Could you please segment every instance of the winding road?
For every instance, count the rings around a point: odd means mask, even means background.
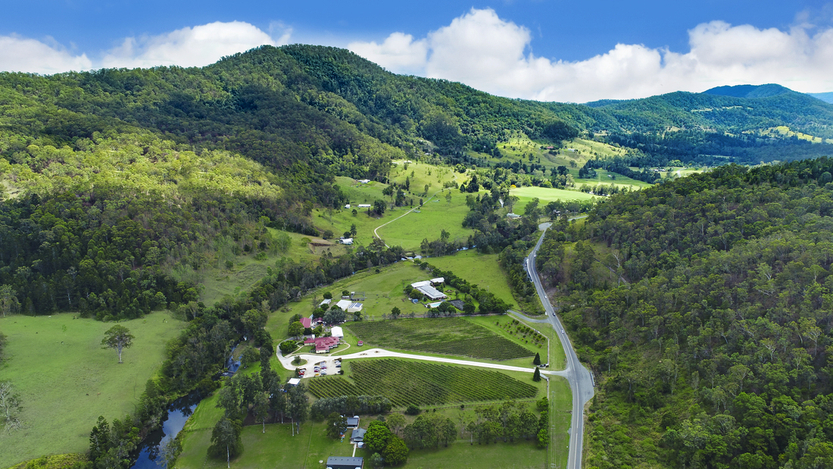
[[[540,226],[543,232],[533,251],[524,261],[526,270],[534,284],[538,295],[544,307],[550,323],[558,335],[564,349],[566,357],[566,367],[564,371],[558,374],[566,377],[571,387],[573,404],[570,431],[570,438],[567,469],[581,469],[582,465],[581,461],[583,444],[584,428],[584,405],[594,396],[594,383],[590,372],[580,363],[568,337],[546,294],[537,271],[535,260],[547,230],[552,224],[546,223]]]

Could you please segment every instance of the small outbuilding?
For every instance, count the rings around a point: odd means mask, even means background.
[[[356,416],[351,417],[347,417],[347,428],[356,429],[358,429],[360,422],[360,417],[356,415]]]
[[[363,469],[363,458],[359,457],[328,457],[326,468],[329,469]]]
[[[350,442],[356,444],[360,447],[363,447],[363,439],[365,434],[367,430],[360,428],[355,428],[352,432]]]
[[[343,330],[341,327],[337,326],[331,328],[331,333],[332,337],[336,337],[340,339],[344,337]]]
[[[300,379],[298,378],[291,378],[288,380],[288,384],[292,386],[296,386],[300,383]]]

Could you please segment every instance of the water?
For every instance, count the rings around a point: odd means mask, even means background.
[[[173,439],[182,429],[199,402],[201,397],[195,393],[179,399],[169,406],[167,415],[163,421],[162,428],[154,431],[150,433],[139,448],[140,452],[138,457],[131,469],[156,469],[164,467],[164,463],[159,456],[159,450],[166,442]]]
[[[195,392],[173,402],[168,408],[167,416],[163,419],[162,428],[154,431],[149,434],[137,450],[140,451],[137,460],[130,469],[156,469],[164,467],[164,463],[159,456],[159,452],[163,445],[177,436],[201,400],[199,394]],[[233,355],[236,345],[232,350],[227,363],[228,371],[222,374],[230,376],[235,373],[241,365],[240,360],[234,360]]]

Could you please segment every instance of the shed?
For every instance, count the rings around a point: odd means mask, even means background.
[[[352,301],[348,299],[342,299],[336,303],[336,306],[340,309],[344,311],[348,311],[348,309],[352,303]]]
[[[359,457],[328,457],[326,468],[329,469],[363,469],[363,458]]]
[[[443,284],[444,282],[444,277],[439,277],[430,280],[431,285]]]
[[[291,378],[288,380],[288,384],[292,386],[296,386],[300,383],[300,379],[298,378]]]
[[[435,288],[429,285],[430,286],[423,286],[415,288],[422,293],[432,301],[442,300],[447,298],[447,295],[446,295]]]
[[[336,326],[331,328],[331,333],[333,337],[342,338],[344,337],[342,328],[338,326]]]
[[[353,238],[343,238],[339,241],[344,245],[352,245],[353,243]]]
[[[332,300],[330,299],[324,299],[319,305],[319,307],[329,306]]]
[[[359,444],[363,443],[363,439],[365,434],[367,430],[365,429],[359,428],[355,428],[352,432],[350,439],[351,444],[352,443],[359,443]]]
[[[347,417],[347,427],[350,428],[354,429],[354,430],[358,428],[360,423],[360,417],[356,415],[356,416],[351,417]]]

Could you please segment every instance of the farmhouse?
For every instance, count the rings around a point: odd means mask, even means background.
[[[363,458],[359,457],[328,457],[326,468],[329,469],[363,469]]]
[[[424,294],[428,298],[432,301],[436,301],[446,299],[448,295],[446,295],[435,288],[431,286],[418,287],[417,290]]]
[[[317,338],[308,338],[304,340],[304,345],[314,345],[316,353],[326,353],[339,345],[340,341],[339,337],[321,337]]]
[[[349,313],[358,312],[362,311],[363,307],[362,303],[354,302],[348,299],[342,299],[336,303],[336,306],[344,311]]]
[[[445,280],[442,278],[437,278],[435,279],[429,280],[412,283],[411,287],[417,290],[428,298],[429,300],[434,301],[442,300],[447,298],[447,296],[432,286],[432,284],[436,285],[441,283]]]
[[[350,442],[356,444],[361,449],[364,445],[363,439],[367,429],[357,428],[352,431]]]

